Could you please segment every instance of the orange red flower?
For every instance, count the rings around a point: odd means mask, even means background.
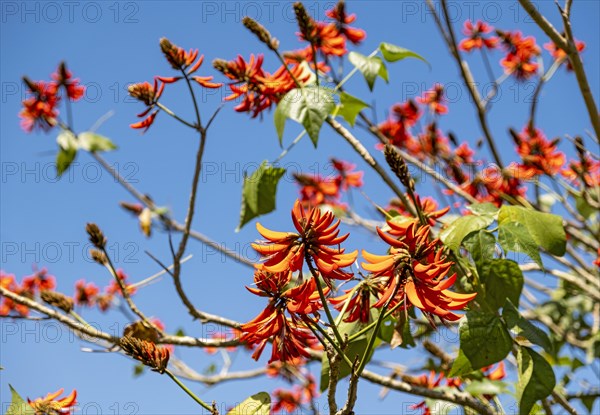
[[[226,97],[226,101],[242,98],[242,102],[233,109],[239,112],[246,112],[251,113],[253,118],[257,116],[263,111],[278,103],[285,94],[296,87],[294,78],[299,82],[304,82],[312,75],[304,70],[299,64],[293,65],[289,68],[293,76],[293,78],[283,65],[271,75],[262,68],[264,58],[263,55],[251,56],[247,63],[242,56],[238,55],[237,59],[232,61],[215,60],[212,65],[227,77],[233,81],[228,85],[232,94]]]
[[[259,232],[267,241],[252,244],[253,248],[263,256],[264,262],[256,267],[262,270],[275,273],[289,271],[295,272],[302,269],[304,260],[313,261],[316,267],[326,281],[330,279],[346,280],[351,278],[352,274],[343,270],[354,262],[357,256],[357,251],[347,254],[340,244],[346,240],[349,234],[339,236],[339,220],[335,222],[335,218],[333,212],[322,212],[318,207],[305,209],[297,199],[292,210],[292,220],[297,233],[272,231],[263,227],[259,222],[256,226]]]
[[[551,54],[555,61],[562,61],[567,60],[567,55],[564,50],[560,49],[554,42],[549,42],[544,44],[544,48]],[[581,41],[575,40],[575,44],[578,52],[580,53],[584,50],[586,46],[585,42]],[[572,71],[573,67],[570,61],[567,61],[566,67],[568,71]]]
[[[504,67],[505,73],[514,75],[519,80],[526,80],[537,74],[539,65],[535,60],[540,54],[540,50],[536,43],[535,38],[531,36],[527,37],[523,37],[520,31],[508,32],[504,32],[497,30],[499,36],[504,47],[507,51],[507,55],[501,60],[501,65]]]
[[[366,31],[348,26],[356,20],[356,14],[347,15],[345,8],[345,1],[340,1],[331,9],[326,11],[326,15],[335,21],[335,25],[338,32],[353,44],[357,44],[363,41],[366,37]]]
[[[72,73],[68,70],[65,63],[61,62],[56,72],[51,75],[55,82],[58,88],[64,87],[68,98],[73,101],[77,101],[82,98],[85,92],[85,87],[80,84],[79,79],[73,79]]]
[[[96,304],[96,297],[100,291],[98,287],[93,283],[86,283],[83,279],[77,281],[75,287],[74,301],[77,305],[90,307]]]
[[[144,129],[145,133],[153,123],[159,111],[158,109],[150,113],[155,107],[164,89],[165,83],[161,82],[159,86],[158,82],[158,78],[155,78],[153,84],[147,82],[134,84],[130,85],[128,89],[129,95],[145,104],[147,108],[141,113],[136,116],[139,118],[145,118],[141,121],[130,125],[131,128],[136,129]]]
[[[517,145],[517,151],[522,159],[522,163],[519,168],[527,178],[533,175],[547,174],[551,176],[557,174],[562,168],[566,160],[564,153],[557,151],[557,147],[558,140],[548,141],[545,137],[541,130],[530,128],[526,126],[521,134],[514,137]]]
[[[32,96],[22,101],[23,108],[19,115],[21,119],[21,127],[27,132],[31,132],[35,129],[38,128],[46,132],[57,125],[59,112],[57,108],[60,98],[57,93],[58,91],[57,84],[53,82],[38,81],[36,82],[31,81],[27,78],[23,78],[24,82],[28,88],[27,94]]]
[[[29,405],[38,413],[46,413],[71,414],[75,407],[76,401],[77,391],[73,390],[71,394],[60,399],[56,399],[65,391],[62,388],[55,393],[48,393],[45,397],[36,399],[32,401],[28,398]]]
[[[428,319],[435,326],[433,316],[438,316],[441,320],[457,321],[461,316],[452,311],[464,309],[467,304],[476,297],[476,293],[468,294],[457,293],[449,290],[456,280],[456,274],[446,278],[453,263],[447,259],[439,239],[430,240],[430,227],[426,225],[422,226],[415,222],[396,223],[388,221],[389,231],[385,232],[378,228],[377,233],[390,247],[387,255],[373,255],[363,250],[362,254],[366,261],[361,267],[381,279],[383,288],[379,294],[379,298],[373,307],[382,307],[389,301],[396,303],[403,301],[405,307],[412,305],[420,309]]]
[[[435,84],[432,88],[424,93],[422,97],[417,97],[417,101],[422,104],[429,106],[430,111],[435,114],[440,115],[446,114],[448,110],[447,106],[445,105],[444,90],[443,86],[440,84]]]
[[[491,26],[479,19],[474,25],[470,19],[464,22],[463,33],[467,38],[462,40],[459,44],[459,48],[464,51],[469,52],[475,49],[483,49],[484,47],[488,49],[494,49],[498,43],[498,38],[494,37],[487,37],[485,36],[493,30]]]

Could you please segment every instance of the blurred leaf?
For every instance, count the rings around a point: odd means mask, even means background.
[[[529,415],[536,401],[543,399],[550,395],[554,388],[556,383],[555,375],[550,365],[544,358],[534,351],[526,347],[519,347],[517,355],[518,377],[518,381],[516,387],[517,400],[519,403],[519,415]]]
[[[496,240],[495,236],[490,232],[486,230],[479,230],[468,234],[463,240],[462,243],[470,254],[478,268],[482,263],[494,259]]]
[[[444,244],[456,253],[458,253],[462,242],[465,237],[472,232],[487,228],[494,220],[493,216],[489,215],[484,215],[480,216],[474,215],[469,215],[460,217],[454,221],[446,228],[440,232],[440,238]]]
[[[485,287],[485,302],[495,311],[503,307],[507,299],[518,305],[518,303],[524,283],[524,278],[521,270],[516,262],[506,259],[493,259],[484,262],[478,268],[480,279]]]
[[[349,343],[345,351],[345,355],[353,362],[357,355],[361,358],[367,346],[369,338],[373,332],[374,328],[372,328]],[[338,329],[343,339],[346,334],[350,336],[356,333],[367,325],[356,321],[351,323],[343,322],[338,325]],[[320,391],[322,392],[327,389],[329,382],[329,378],[330,364],[326,353],[323,353],[322,361],[320,385]],[[339,364],[338,372],[339,374],[338,380],[340,380],[351,374],[351,368],[343,358]],[[367,359],[368,362],[373,354],[373,349]],[[374,345],[378,345],[377,341]]]
[[[249,397],[229,411],[226,415],[270,415],[271,400],[270,395],[266,392],[259,392]]]
[[[365,102],[345,92],[340,92],[340,103],[341,105],[339,109],[338,114],[344,118],[351,126],[354,126],[357,115],[365,108],[370,107]]]
[[[373,90],[374,84],[377,77],[378,76],[388,82],[388,75],[386,66],[382,59],[378,57],[369,57],[353,51],[349,53],[349,60],[363,75],[368,85],[370,90]]]
[[[74,160],[77,154],[77,151],[73,149],[66,149],[60,148],[57,154],[56,161],[56,165],[57,173],[58,177],[63,176],[62,175],[70,166]]]
[[[238,231],[247,223],[254,218],[273,211],[275,207],[277,185],[282,176],[284,175],[286,170],[283,168],[272,167],[267,165],[267,161],[263,161],[260,166],[250,177],[245,175],[242,192],[242,200],[240,216],[240,223],[236,231]]]
[[[460,347],[459,357],[455,361],[448,377],[460,376],[502,360],[507,356],[511,349],[512,345],[512,340],[509,334],[496,314],[479,311],[469,311],[459,325]]]
[[[494,217],[498,214],[499,208],[495,205],[491,203],[486,202],[484,203],[473,203],[465,207],[476,215],[482,216],[489,215]]]
[[[541,257],[539,253],[539,246],[532,237],[525,226],[523,224],[516,222],[506,222],[499,225],[498,237],[498,241],[505,251],[510,251],[524,253],[532,259],[542,268],[543,268]]]
[[[304,126],[315,147],[317,146],[320,129],[327,116],[335,109],[335,104],[331,90],[323,87],[318,87],[313,85],[305,87],[301,89],[294,89],[288,92],[281,100],[277,106],[274,115],[274,121],[280,144],[282,144],[285,123],[288,118],[299,123]]]
[[[11,402],[9,406],[5,415],[35,415],[34,409],[25,401],[21,397],[9,383],[9,387],[11,391],[12,397]]]
[[[465,391],[473,395],[498,395],[509,392],[508,386],[505,382],[499,381],[494,381],[484,378],[480,380],[475,380],[470,383],[465,387]]]
[[[549,338],[545,332],[523,317],[522,316],[514,305],[512,299],[507,299],[503,307],[502,316],[509,329],[516,335],[523,336],[533,343],[542,347],[547,353],[552,354],[552,345]]]
[[[564,255],[566,247],[566,235],[564,230],[562,217],[553,214],[540,212],[522,207],[518,206],[508,206],[504,205],[500,210],[498,217],[498,222],[500,226],[509,223],[519,223],[525,226],[535,243],[552,254],[559,256]]]
[[[416,58],[421,60],[429,65],[429,63],[420,55],[415,52],[393,44],[384,42],[380,44],[379,48],[385,60],[389,62],[394,62],[408,58]]]
[[[87,151],[93,152],[98,151],[109,151],[114,150],[118,147],[109,139],[101,135],[91,132],[83,132],[78,135],[79,147]]]
[[[576,208],[579,213],[586,219],[599,212],[598,211],[598,210],[588,204],[588,203],[584,198],[584,197],[580,195],[576,195],[578,196],[575,196]],[[597,190],[600,192],[600,189]]]

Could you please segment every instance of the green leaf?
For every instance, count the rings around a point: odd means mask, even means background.
[[[312,86],[305,87],[302,89],[294,89],[288,92],[278,104],[274,114],[274,122],[281,146],[286,120],[288,118],[299,123],[304,126],[315,147],[317,146],[320,129],[327,116],[335,109],[335,104],[331,90],[323,87]]]
[[[462,243],[470,254],[478,268],[485,262],[494,259],[496,244],[496,238],[492,233],[486,230],[478,230],[480,231],[472,232],[463,239]]]
[[[509,392],[509,390],[506,383],[499,381],[494,381],[484,378],[480,380],[475,380],[470,383],[465,387],[465,391],[473,395],[498,395]]]
[[[547,353],[552,354],[552,344],[547,334],[528,320],[523,317],[510,299],[507,299],[503,307],[502,316],[508,328],[517,336],[523,336],[533,343],[542,347]]]
[[[9,406],[5,415],[34,415],[35,413],[34,409],[26,402],[25,402],[12,386],[13,385],[8,384],[11,391],[12,397],[11,402]]]
[[[238,231],[247,223],[256,217],[273,211],[275,207],[277,184],[286,171],[284,168],[280,168],[267,165],[267,161],[263,161],[260,166],[250,177],[245,176],[243,185],[240,218],[240,223],[236,231]]]
[[[451,369],[448,375],[448,377],[460,376],[472,372],[473,370],[471,363],[464,353],[460,348],[458,354],[454,361]]]
[[[448,377],[460,376],[502,360],[507,356],[511,349],[512,345],[512,339],[500,320],[496,314],[479,311],[469,311],[459,325],[460,349],[458,358],[455,361]]]
[[[506,222],[499,225],[498,236],[498,241],[505,251],[509,251],[525,253],[541,267],[543,267],[538,245],[529,233],[527,229],[523,224],[516,222]]]
[[[462,242],[465,237],[472,232],[487,228],[494,220],[493,216],[487,215],[480,216],[474,215],[468,215],[460,217],[454,221],[446,228],[440,232],[440,238],[444,244],[456,253],[458,253]]]
[[[373,328],[365,333],[364,333],[348,344],[344,354],[349,358],[350,361],[354,361],[357,355],[361,358],[368,344],[368,340],[373,332],[374,328]],[[350,323],[343,322],[339,324],[338,329],[343,339],[346,334],[350,336],[356,333],[366,326],[364,324],[358,321]],[[326,353],[323,353],[322,361],[320,385],[320,391],[322,392],[327,389],[329,382],[329,375],[330,367],[328,358]],[[338,381],[351,374],[351,368],[343,358],[339,363],[338,372]],[[367,359],[368,362],[373,354],[373,349]],[[376,340],[375,345],[378,344]]]
[[[369,57],[353,51],[349,53],[349,60],[363,75],[368,85],[370,90],[373,90],[374,84],[378,75],[388,83],[388,78],[387,69],[382,59],[378,57]]]
[[[380,44],[379,48],[385,60],[389,62],[394,62],[408,58],[416,58],[421,60],[429,65],[429,63],[420,55],[415,52],[393,44],[384,42]]]
[[[593,214],[599,213],[597,209],[589,205],[589,204],[582,195],[575,196],[576,208],[579,213],[585,218],[590,218]],[[595,189],[600,195],[600,188]],[[589,193],[593,193],[593,191]]]
[[[341,105],[339,109],[338,114],[344,118],[351,126],[354,126],[357,115],[365,108],[369,107],[369,105],[357,98],[345,92],[340,92],[340,103]]]
[[[271,400],[270,395],[266,392],[260,392],[251,396],[230,410],[226,415],[270,415]]]
[[[499,225],[510,223],[519,223],[525,226],[535,243],[552,254],[560,256],[564,255],[566,248],[566,236],[563,224],[563,220],[560,216],[548,213],[545,213],[517,206],[503,206],[500,210],[498,217],[498,221]]]
[[[551,366],[544,358],[530,348],[524,347],[519,347],[517,355],[518,371],[518,381],[516,387],[517,400],[519,403],[519,415],[528,415],[533,407],[536,401],[543,399],[550,395],[554,388],[556,383],[556,378]]]
[[[118,147],[109,139],[101,135],[91,132],[83,132],[78,135],[79,145],[84,150],[92,152],[99,151],[109,151],[114,150]]]
[[[485,215],[490,215],[495,217],[499,213],[499,208],[493,204],[487,202],[485,203],[474,203],[470,205],[466,206],[466,208],[475,214],[480,216]]]
[[[73,149],[67,149],[59,148],[56,159],[56,165],[57,173],[58,177],[63,176],[62,175],[69,167],[76,157],[77,151]]]
[[[478,268],[480,279],[485,287],[485,301],[491,308],[493,312],[504,306],[507,299],[518,305],[521,293],[524,283],[524,278],[521,270],[516,262],[506,259],[494,259],[483,262]]]

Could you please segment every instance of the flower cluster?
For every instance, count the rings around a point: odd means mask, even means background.
[[[452,311],[464,309],[467,304],[476,297],[476,293],[464,294],[449,290],[456,280],[456,274],[448,275],[453,263],[446,258],[440,239],[430,239],[430,225],[420,225],[414,221],[398,223],[388,220],[389,231],[385,232],[378,227],[377,232],[383,241],[390,245],[387,255],[373,255],[363,250],[362,254],[366,261],[361,267],[370,272],[378,285],[377,300],[372,306],[381,307],[387,304],[397,304],[402,302],[405,309],[411,305],[420,309],[434,327],[434,315],[442,320],[455,321],[462,317]]]
[[[56,280],[54,276],[50,275],[46,269],[42,268],[31,275],[23,278],[20,285],[17,283],[14,275],[5,273],[0,270],[0,285],[1,287],[26,298],[33,299],[43,291],[50,291],[55,289],[56,285]],[[0,306],[0,316],[5,316],[14,311],[23,317],[29,315],[29,307],[16,303],[7,297],[3,297]]]
[[[308,321],[312,321],[309,315],[316,313],[320,307],[319,296],[316,290],[316,282],[312,278],[298,285],[288,288],[292,279],[292,273],[288,271],[273,273],[266,271],[256,270],[254,278],[255,287],[247,287],[250,292],[260,296],[269,298],[269,302],[266,308],[253,319],[242,326],[243,333],[241,340],[251,345],[257,345],[256,349],[252,356],[257,361],[269,340],[273,342],[271,357],[269,363],[276,360],[289,361],[297,358],[310,356],[306,349],[315,348],[316,340],[306,325]]]
[[[403,376],[403,380],[413,385],[429,389],[442,388],[460,388],[463,382],[458,378],[448,378],[444,372],[437,373],[431,370],[429,374],[423,374],[419,376]],[[491,381],[498,381],[503,379],[506,375],[504,368],[504,362],[499,362],[495,368],[492,366],[485,367],[481,369],[483,376]],[[409,408],[415,410],[420,409],[422,415],[432,415],[432,408],[429,408],[427,401],[423,401],[412,405]],[[493,399],[493,395],[484,394],[483,396],[489,400]],[[441,385],[445,378],[445,386]]]
[[[541,130],[526,126],[521,134],[513,134],[513,138],[516,142],[518,154],[521,156],[522,162],[519,167],[525,177],[544,174],[551,176],[560,172],[566,161],[565,156],[562,152],[557,151],[556,147],[558,143],[558,139],[548,141]]]
[[[264,262],[256,266],[260,269],[270,272],[280,272],[288,270],[292,272],[301,270],[305,257],[309,265],[313,263],[326,281],[331,279],[342,280],[349,280],[353,275],[343,270],[354,262],[357,256],[357,251],[346,253],[344,249],[338,246],[348,238],[349,234],[339,236],[338,228],[340,221],[336,221],[332,212],[323,212],[317,208],[305,209],[297,199],[292,210],[292,219],[297,233],[287,232],[277,232],[266,229],[258,222],[257,227],[259,232],[266,240],[265,242],[252,244],[253,248],[264,257]]]
[[[544,48],[551,54],[555,61],[563,62],[567,60],[567,56],[564,50],[560,49],[554,42],[549,42],[544,44]],[[584,50],[586,46],[585,42],[581,41],[575,40],[575,45],[578,52],[580,53]],[[567,61],[566,68],[568,71],[572,71],[573,69],[572,63],[569,61]]]
[[[467,20],[464,24],[463,31],[464,35],[468,37],[464,39],[459,43],[459,48],[464,51],[469,52],[475,49],[484,49],[482,48],[492,49],[496,48],[498,43],[498,38],[493,36],[487,36],[493,29],[490,25],[482,21],[477,21],[474,25],[471,20]]]
[[[282,410],[289,414],[296,413],[302,409],[304,405],[310,404],[313,399],[318,396],[316,384],[313,377],[309,375],[306,380],[302,385],[296,385],[290,390],[279,388],[275,389],[272,394],[273,402],[270,413],[275,414]]]
[[[294,7],[300,30],[298,34],[300,40],[310,42],[308,46],[301,50],[282,52],[286,62],[271,73],[263,69],[264,55],[251,55],[247,61],[240,55],[235,60],[227,61],[220,59],[213,60],[213,66],[231,81],[227,84],[232,93],[224,99],[227,101],[242,100],[235,108],[236,111],[249,113],[253,118],[280,102],[287,92],[295,88],[314,82],[314,75],[311,70],[326,72],[330,70],[326,60],[331,56],[342,56],[347,53],[346,40],[354,44],[360,43],[366,36],[365,31],[348,26],[356,20],[355,14],[346,14],[344,1],[340,1],[335,7],[325,13],[334,21],[328,22],[319,22],[312,19],[300,3],[295,3]],[[272,49],[277,45],[263,27],[252,21],[247,19],[244,24]],[[324,57],[323,62],[318,59],[319,53]],[[303,65],[304,61],[310,65]]]
[[[84,96],[85,88],[80,84],[78,79],[74,79],[71,72],[67,69],[66,64],[62,62],[55,73],[51,74],[52,81],[32,81],[28,78],[24,76],[23,81],[27,87],[27,92],[28,98],[24,99],[22,103],[23,107],[19,115],[21,119],[21,127],[27,132],[31,132],[37,128],[47,132],[58,124],[58,119],[59,113],[58,106],[61,100],[61,90],[64,90],[64,96],[73,101],[78,101]]]
[[[116,279],[112,279],[108,286],[104,287],[104,291],[101,295],[100,288],[92,282],[86,283],[84,279],[76,281],[74,298],[75,304],[84,307],[92,307],[97,306],[102,312],[106,312],[113,303],[114,297],[122,295],[122,291]],[[134,295],[137,289],[133,286],[127,284],[127,276],[122,269],[117,269],[117,277],[122,281],[126,288],[129,295]]]
[[[296,87],[296,82],[304,83],[310,79],[311,73],[298,63],[287,68],[282,65],[272,74],[263,70],[264,55],[251,55],[247,62],[241,55],[229,62],[218,59],[213,62],[214,67],[232,81],[228,85],[232,93],[224,99],[228,101],[241,99],[241,103],[235,107],[235,111],[250,113],[253,118],[280,101],[285,94]]]
[[[153,124],[157,115],[160,110],[157,106],[159,99],[164,91],[165,85],[174,83],[184,78],[187,80],[191,79],[204,88],[211,89],[219,88],[224,84],[212,82],[213,76],[193,76],[201,66],[205,57],[199,54],[198,49],[191,49],[187,51],[180,47],[175,45],[165,38],[160,38],[160,48],[167,61],[173,69],[181,72],[181,76],[168,77],[164,76],[155,76],[152,84],[146,82],[133,84],[129,86],[128,91],[129,95],[144,104],[146,108],[143,112],[137,115],[138,118],[144,118],[140,121],[129,126],[134,129],[143,129],[144,133]]]
[[[331,212],[322,213],[318,208],[305,209],[300,202],[296,201],[292,213],[292,221],[298,233],[269,231],[257,222],[257,230],[267,240],[252,245],[255,250],[263,256],[264,261],[256,265],[257,269],[254,276],[254,287],[248,287],[249,291],[256,295],[269,298],[268,306],[255,318],[242,326],[243,335],[240,339],[252,345],[258,345],[253,357],[257,360],[269,340],[274,341],[270,362],[277,360],[288,361],[302,357],[310,357],[306,349],[315,347],[316,339],[311,332],[310,324],[316,324],[313,318],[322,307],[320,296],[320,282],[317,278],[322,277],[327,285],[323,291],[323,295],[328,294],[332,280],[349,280],[353,275],[343,269],[355,261],[358,252],[346,254],[340,245],[349,235],[339,236],[339,219],[336,223]],[[303,262],[307,262],[312,274],[310,278],[304,279],[301,273]],[[299,278],[294,278],[293,273],[300,271]]]
[[[514,75],[519,80],[526,80],[536,75],[539,66],[535,59],[540,55],[540,49],[533,36],[524,37],[520,31],[504,32],[497,29],[497,33],[506,52],[505,56],[500,63],[504,67],[505,73]]]
[[[332,158],[331,161],[335,174],[329,177],[325,177],[318,175],[295,174],[294,178],[300,187],[300,198],[301,202],[305,207],[325,205],[344,210],[347,208],[341,201],[343,193],[351,188],[360,188],[363,184],[362,180],[363,172],[358,171],[354,171],[355,165],[347,162]]]

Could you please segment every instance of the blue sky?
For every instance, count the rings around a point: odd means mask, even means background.
[[[117,264],[136,282],[160,270],[144,251],[169,261],[167,235],[158,232],[148,240],[137,231],[137,223],[118,206],[119,200],[133,201],[87,154],[81,154],[69,174],[57,182],[54,174],[55,134],[26,134],[20,129],[17,115],[24,92],[19,79],[25,73],[33,79],[47,79],[63,59],[88,88],[85,99],[74,106],[75,128],[83,132],[109,111],[115,112],[98,130],[119,145],[119,150],[105,157],[141,190],[182,220],[186,209],[196,143],[195,134],[161,113],[153,127],[144,135],[127,127],[143,107],[126,96],[127,84],[173,73],[158,49],[158,38],[165,36],[182,48],[199,48],[206,60],[198,75],[217,75],[209,63],[216,57],[231,59],[238,54],[265,53],[264,47],[240,25],[246,13],[265,24],[285,49],[299,49],[291,3],[259,2],[128,1],[122,2],[2,2],[0,31],[2,106],[0,114],[1,185],[0,240],[2,244],[1,269],[19,277],[30,274],[33,266],[46,267],[58,279],[58,289],[71,295],[75,281],[84,278],[104,287],[111,277],[87,258],[86,222],[97,222],[106,233]],[[150,372],[134,380],[132,363],[115,354],[79,352],[86,345],[52,323],[0,320],[2,338],[0,390],[2,407],[8,403],[8,382],[28,397],[36,397],[59,388],[78,389],[81,408],[100,408],[100,413],[177,414],[198,413],[197,407],[168,379]],[[423,1],[348,1],[349,10],[358,14],[356,26],[367,30],[368,38],[357,50],[368,55],[383,40],[421,53],[431,64],[431,70],[415,59],[389,65],[390,85],[378,80],[372,95],[359,75],[349,82],[348,90],[375,106],[380,121],[391,104],[420,94],[437,81],[448,86],[450,114],[442,120],[441,129],[454,131],[459,140],[474,144],[481,135],[473,106]],[[227,104],[216,120],[208,138],[194,227],[218,242],[252,256],[249,243],[258,237],[252,222],[236,234],[243,170],[253,170],[263,159],[273,160],[281,152],[269,112],[262,122],[237,113]],[[255,316],[264,304],[242,288],[252,280],[249,270],[192,241],[187,251],[195,256],[184,267],[183,282],[192,300],[200,309],[242,321]],[[584,134],[591,127],[574,77],[562,68],[543,90],[538,122],[548,136]],[[364,173],[368,196],[383,205],[392,195],[331,129],[323,128],[317,152],[306,138],[281,161],[291,171],[331,173],[327,161],[331,156],[355,162]],[[514,154],[507,127],[521,129],[526,121],[533,84],[507,81],[489,119],[505,160]],[[171,333],[181,328],[189,335],[204,336],[213,329],[190,321],[167,278],[138,294],[136,301],[146,314],[160,318]],[[548,41],[513,2],[475,2],[450,2],[457,33],[465,18],[484,19],[504,30],[518,29],[537,37],[539,45]],[[576,37],[588,42],[583,61],[597,99],[600,82],[598,1],[576,1],[572,10]],[[205,399],[232,404],[259,390],[272,390],[276,385],[271,379],[225,384],[209,389],[192,385]],[[376,402],[379,388],[362,381],[356,413],[397,413],[399,405],[418,402],[417,398],[391,394],[383,402]],[[277,199],[278,211],[260,220],[273,230],[290,227],[289,212],[298,191],[288,174],[280,184]],[[162,101],[188,119],[193,114],[186,90],[178,84],[167,89]],[[108,315],[82,310],[84,317],[110,332],[120,332],[127,321],[118,311]],[[177,353],[200,371],[220,360],[201,351],[182,350]],[[379,251],[383,246],[362,230],[354,230],[347,246]],[[422,361],[423,354],[398,350],[383,356],[408,366]],[[222,92],[202,94],[201,112],[206,119],[220,104]],[[481,84],[489,83],[479,56],[469,56],[469,63]],[[334,2],[307,2],[305,7],[320,20]],[[562,25],[552,1],[543,1],[539,7],[558,28]],[[243,351],[235,357],[234,369],[243,369],[257,366]],[[354,194],[357,210],[364,215],[374,214],[365,198]],[[300,129],[289,121],[283,143],[289,143]],[[374,145],[373,137],[356,132],[370,150]],[[272,72],[279,64],[267,54],[265,67]],[[490,57],[499,76],[499,53]],[[455,340],[447,345],[449,352],[458,346]],[[432,193],[431,186],[425,185],[423,193]]]

